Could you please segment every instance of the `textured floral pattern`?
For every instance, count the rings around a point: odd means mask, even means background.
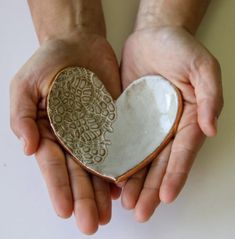
[[[87,69],[79,67],[69,67],[61,71],[55,78],[48,96],[48,114],[50,122],[56,136],[66,149],[78,160],[86,165],[93,164],[97,164],[103,161],[108,154],[107,145],[111,143],[105,139],[105,132],[112,132],[112,125],[116,117],[116,110],[114,102],[110,94],[108,93],[103,84],[94,73]]]

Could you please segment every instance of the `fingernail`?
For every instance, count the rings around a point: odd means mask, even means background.
[[[21,137],[20,140],[24,153],[27,151],[25,151],[26,145],[26,143],[23,137]]]

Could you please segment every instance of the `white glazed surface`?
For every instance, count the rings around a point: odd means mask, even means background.
[[[113,125],[113,133],[108,133],[107,131],[105,138],[112,143],[108,146],[108,154],[105,160],[99,164],[95,164],[93,169],[106,176],[112,178],[117,178],[139,164],[159,147],[169,133],[175,122],[178,110],[178,96],[174,87],[166,80],[160,76],[145,76],[133,82],[116,101],[117,113],[117,118]]]

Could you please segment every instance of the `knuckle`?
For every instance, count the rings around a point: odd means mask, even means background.
[[[220,69],[220,65],[219,62],[216,57],[210,54],[208,54],[208,55],[202,58],[202,64],[207,67],[210,68],[216,69]]]
[[[172,146],[172,148],[171,152],[174,153],[179,153],[179,154],[183,153],[188,154],[195,155],[197,154],[197,150],[193,147],[191,145],[181,144],[176,144]]]
[[[166,177],[168,180],[172,180],[173,179],[174,181],[178,181],[178,183],[182,184],[182,182],[186,181],[187,178],[189,174],[189,171],[185,170],[178,170],[176,171],[167,171],[166,173]]]
[[[221,73],[221,69],[220,64],[216,57],[211,54],[209,52],[206,54],[202,54],[198,56],[193,60],[192,65],[192,69],[195,71],[199,71],[204,69],[208,70],[209,69],[218,72],[219,74]]]
[[[64,167],[64,163],[59,160],[55,157],[53,157],[53,158],[41,160],[38,160],[39,164],[39,165],[43,171],[52,170],[59,170]]]
[[[209,66],[216,69],[221,70],[220,64],[217,58],[216,57],[211,55],[209,62]]]

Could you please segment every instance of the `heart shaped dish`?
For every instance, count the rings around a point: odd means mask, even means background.
[[[144,76],[130,84],[120,97],[115,102],[103,84],[94,73],[85,68],[79,67],[69,67],[60,71],[55,77],[50,88],[47,100],[47,111],[50,123],[57,138],[61,144],[73,157],[75,161],[91,172],[116,183],[124,180],[142,168],[157,156],[175,134],[182,112],[182,98],[179,90],[168,81],[159,75]]]

